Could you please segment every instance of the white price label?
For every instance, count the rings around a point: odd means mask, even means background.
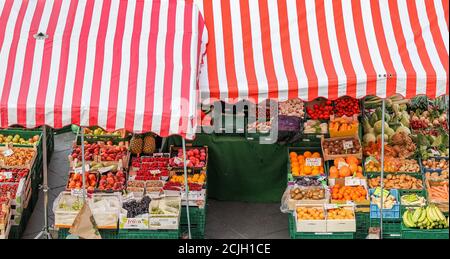
[[[123,228],[130,229],[146,229],[149,227],[149,223],[148,218],[127,218],[123,225]]]
[[[333,204],[329,203],[331,204],[325,204],[325,208],[328,209],[337,209],[338,207],[338,205],[337,204]]]
[[[6,157],[8,157],[14,154],[14,151],[12,149],[8,149],[4,151],[3,150],[3,155]]]
[[[163,157],[164,155],[164,153],[155,153],[154,152],[153,157]]]
[[[71,195],[74,196],[79,197],[83,197],[83,194],[87,196],[87,193],[85,189],[83,192],[83,189],[72,189],[71,191]]]
[[[158,169],[154,170],[150,170],[150,172],[152,175],[156,175],[161,173],[162,172]]]
[[[308,166],[321,166],[322,164],[322,159],[320,158],[306,158],[305,161],[305,165]]]
[[[115,166],[110,166],[108,167],[103,167],[98,169],[98,172],[101,173],[105,173],[111,171],[114,167]]]
[[[183,159],[178,157],[175,157],[174,159],[174,163],[177,165],[182,165],[183,163]]]
[[[82,172],[82,165],[81,167],[75,168],[73,170],[74,173],[81,174]],[[85,167],[85,172],[89,172],[90,171],[90,167],[89,164],[86,164]]]
[[[345,180],[345,185],[348,186],[360,186],[361,184],[361,180],[359,178],[351,177],[346,177]]]
[[[12,178],[13,178],[13,173],[11,172],[0,172],[0,180],[8,180]]]
[[[349,140],[350,141],[344,141],[343,143],[343,147],[345,150],[352,149],[353,147],[353,141]]]

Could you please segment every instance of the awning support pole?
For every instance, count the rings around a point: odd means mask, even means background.
[[[385,133],[385,108],[386,110],[385,103],[385,98],[383,98],[382,101],[382,115],[381,122],[382,120],[381,135],[381,154],[380,158],[381,170],[381,177],[380,181],[381,191],[381,195],[380,222],[380,239],[383,239],[383,210],[384,204],[383,206],[384,200],[384,162],[385,156],[384,158],[385,144],[385,137],[384,139]]]
[[[83,201],[86,202],[86,195],[85,176],[85,152],[84,133],[84,127],[80,127],[81,133],[81,141],[82,165],[82,170],[81,168],[82,176],[82,193]]]
[[[191,226],[190,222],[189,205],[189,188],[188,184],[187,167],[186,143],[184,138],[182,138],[183,159],[184,175],[185,186],[186,202],[186,210],[188,226],[188,236],[190,240],[191,238]]]
[[[47,157],[47,140],[46,125],[42,126],[42,136],[43,134],[42,140],[43,162],[43,184],[41,187],[43,191],[44,195],[44,225],[42,230],[38,234],[35,238],[36,239],[44,238],[45,239],[52,239],[50,232],[49,234],[48,215],[48,193],[49,189],[48,184],[48,178]]]

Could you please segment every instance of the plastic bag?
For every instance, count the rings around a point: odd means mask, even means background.
[[[288,204],[290,197],[290,191],[292,187],[290,186],[288,186],[282,196],[281,201],[280,211],[283,213],[289,213],[292,211],[290,210],[289,209],[289,204]]]

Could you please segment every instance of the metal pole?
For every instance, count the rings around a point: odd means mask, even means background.
[[[48,193],[49,189],[48,186],[47,153],[47,137],[46,128],[45,124],[42,128],[42,135],[43,133],[42,141],[43,163],[43,183],[42,188],[44,195],[44,225],[42,230],[35,238],[35,239],[39,239],[43,237],[47,239],[51,239],[52,238],[49,232],[48,217]]]
[[[383,239],[383,210],[384,204],[383,206],[384,198],[384,193],[383,195],[384,187],[384,161],[385,141],[384,137],[385,131],[385,100],[383,97],[382,102],[382,121],[381,136],[382,134],[381,141],[381,154],[380,158],[381,162],[381,177],[380,181],[381,191],[381,198],[380,219],[380,238]]]
[[[81,133],[81,144],[82,162],[82,170],[81,168],[82,176],[82,193],[83,201],[86,202],[86,196],[85,179],[85,152],[84,135],[84,128],[82,127],[80,127]]]
[[[184,178],[185,182],[186,203],[186,207],[188,226],[188,236],[190,240],[191,238],[191,228],[189,210],[189,190],[188,183],[187,168],[186,161],[187,157],[186,152],[186,147],[185,140],[183,137],[182,141],[183,155]]]

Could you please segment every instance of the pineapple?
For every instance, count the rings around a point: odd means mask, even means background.
[[[143,141],[142,137],[138,136],[133,136],[131,140],[130,141],[130,150],[132,154],[137,155],[141,153],[142,153],[143,149]]]
[[[147,154],[151,154],[155,152],[156,146],[156,144],[154,136],[150,135],[148,135],[144,137],[143,153]]]

